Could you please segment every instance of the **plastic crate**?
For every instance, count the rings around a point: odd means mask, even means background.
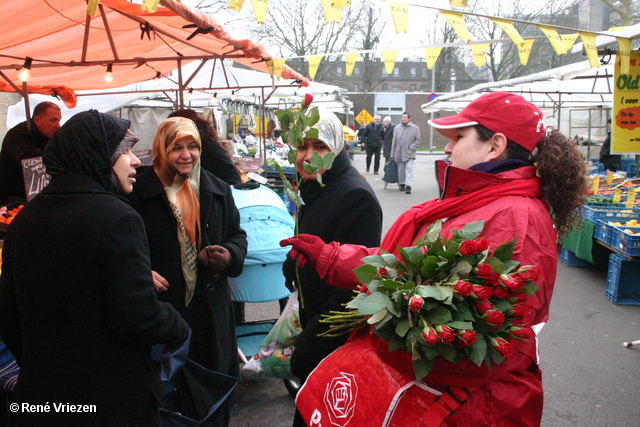
[[[592,267],[595,265],[583,259],[577,257],[574,253],[567,249],[563,247],[561,250],[561,260],[563,264],[572,267]]]
[[[630,221],[635,219],[639,224],[636,226],[640,226],[640,215],[630,215],[625,217],[621,216],[608,217],[596,220],[595,224],[593,237],[610,245],[612,244],[614,229],[615,227],[626,228],[635,226],[627,226],[626,222]],[[622,225],[617,226],[613,224],[614,222],[622,223]]]
[[[628,217],[632,215],[640,215],[640,209],[636,207],[629,209],[625,207],[607,207],[606,209],[602,207],[588,206],[583,206],[583,217],[586,219],[595,223],[597,219],[603,219],[611,217],[616,217],[623,218]]]
[[[612,253],[610,256],[607,282],[606,297],[615,304],[622,305],[640,305],[640,261],[632,261],[617,253]]]
[[[611,246],[624,253],[631,256],[640,256],[640,235],[631,235],[624,230],[632,231],[634,233],[640,233],[640,227],[618,226],[613,226],[611,244]]]

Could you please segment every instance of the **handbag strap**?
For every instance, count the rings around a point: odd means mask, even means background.
[[[421,422],[421,426],[428,427],[439,427],[445,419],[449,416],[462,404],[468,400],[475,388],[471,389],[460,387],[450,387],[447,391],[443,393],[425,413],[422,418]]]

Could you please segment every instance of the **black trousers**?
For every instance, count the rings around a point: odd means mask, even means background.
[[[372,156],[375,154],[374,167],[374,172],[379,172],[381,153],[381,148],[383,147],[373,147],[367,146],[366,149],[366,168],[368,169],[370,168]]]

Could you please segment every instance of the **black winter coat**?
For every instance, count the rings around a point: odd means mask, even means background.
[[[321,176],[325,187],[320,187],[316,181],[305,181],[300,186],[300,192],[305,204],[301,207],[299,215],[299,233],[317,235],[326,242],[334,241],[375,247],[379,246],[382,226],[382,211],[374,191],[358,171],[351,164],[344,149],[334,160],[332,167]],[[335,338],[325,338],[316,335],[327,330],[326,325],[319,323],[322,314],[327,314],[333,310],[345,311],[343,304],[349,301],[353,295],[351,291],[330,286],[320,279],[315,269],[308,265],[300,269],[301,282],[297,284],[302,293],[304,308],[300,304],[300,316],[303,330],[295,342],[295,350],[291,360],[292,373],[304,380],[323,358],[347,341],[348,335]],[[288,284],[295,280],[295,262],[287,258],[283,268]]]
[[[371,148],[382,147],[383,143],[383,129],[382,125],[371,122],[365,128],[363,132],[363,139],[366,146]]]
[[[150,357],[152,344],[159,343],[176,347],[188,337],[188,325],[170,305],[158,302],[152,280],[148,246],[141,217],[121,197],[107,191],[88,176],[71,174],[57,177],[18,214],[6,233],[3,251],[3,267],[0,290],[0,334],[14,355],[21,369],[15,392],[15,401],[33,404],[50,404],[50,413],[16,413],[19,426],[159,426],[160,368]],[[95,412],[86,414],[54,412],[53,404],[95,405]]]
[[[387,160],[391,155],[391,150],[395,125],[391,124],[384,128],[383,133],[383,155]]]
[[[161,183],[153,169],[149,169],[137,177],[133,192],[130,196],[131,204],[142,217],[147,231],[151,257],[151,268],[165,278],[169,284],[168,292],[158,293],[159,299],[173,305],[188,323],[192,330],[189,358],[206,368],[237,377],[239,373],[234,318],[227,276],[236,277],[242,273],[247,247],[246,232],[240,228],[240,217],[228,185],[205,170],[201,170],[200,187],[200,218],[202,230],[202,245],[221,245],[228,249],[232,256],[232,262],[216,282],[211,271],[198,261],[195,293],[189,305],[185,306],[185,284],[181,266],[181,260],[176,221]]]

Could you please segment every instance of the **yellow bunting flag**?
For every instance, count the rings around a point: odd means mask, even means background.
[[[352,0],[332,0],[331,7],[337,9],[341,9],[350,5],[351,1]]]
[[[627,192],[626,208],[630,209],[634,208],[635,204],[636,196],[636,189],[634,188],[629,188]]]
[[[99,2],[99,0],[89,0],[87,4],[87,9],[86,11],[88,15],[92,17],[96,16],[96,13]]]
[[[353,72],[357,60],[359,56],[359,53],[354,53],[350,54],[345,54],[346,64],[346,74],[347,76],[351,76]]]
[[[467,42],[471,41],[471,37],[469,33],[464,19],[464,15],[460,13],[450,12],[438,10],[441,15],[444,16],[451,25],[458,36],[462,41]]]
[[[387,74],[392,74],[394,70],[395,62],[399,51],[383,51],[382,54],[384,62],[385,68]]]
[[[336,22],[341,23],[342,15],[342,8],[336,8],[332,7],[333,0],[321,0],[321,3],[325,18],[327,23],[332,22]]]
[[[536,39],[525,39],[522,43],[518,45],[519,58],[522,65],[526,66],[530,57],[532,46]]]
[[[259,24],[264,24],[265,22],[268,5],[268,0],[251,0],[254,13],[256,20]]]
[[[431,70],[435,64],[443,48],[441,47],[437,47],[439,48],[429,48],[425,49],[426,59],[427,66],[429,70]]]
[[[625,38],[617,38],[618,44],[618,51],[617,55],[620,60],[620,66],[621,64],[620,72],[623,74],[630,74],[630,59],[631,43],[631,39]]]
[[[517,47],[524,41],[517,30],[510,21],[502,19],[494,18],[490,18],[490,20],[503,30],[503,31],[513,42]]]
[[[614,192],[613,198],[612,199],[612,203],[620,203],[621,195],[622,197],[622,192],[620,189],[616,189]]]
[[[274,59],[267,61],[268,69],[269,67],[269,72],[272,77],[275,73],[275,75],[279,82],[283,69],[283,67],[286,61],[286,58],[277,58],[279,59]]]
[[[142,11],[146,11],[151,13],[155,13],[157,9],[160,0],[143,0],[142,5]]]
[[[593,179],[592,186],[592,191],[593,195],[597,195],[598,193],[600,182],[600,176],[598,175]]]
[[[469,0],[450,0],[450,5],[453,7],[467,7],[468,1]]]
[[[549,41],[554,50],[557,55],[566,55],[567,51],[564,46],[562,39],[558,34],[555,28],[539,25],[535,26],[542,31],[545,35]]]
[[[607,185],[612,185],[613,181],[613,175],[612,171],[608,170],[607,172],[607,176],[606,181]]]
[[[476,67],[481,67],[485,65],[487,52],[490,44],[475,44],[471,46],[473,54],[474,62]]]
[[[242,9],[244,2],[244,0],[229,0],[228,7],[231,10],[235,11],[239,11]]]
[[[307,58],[309,69],[309,78],[314,79],[320,63],[323,57],[322,55],[317,55],[319,56],[311,56]]]
[[[567,52],[569,52],[576,40],[578,36],[578,32],[573,34],[563,34],[559,36],[562,38],[563,44]]]
[[[386,1],[390,9],[395,28],[397,34],[402,32],[407,33],[408,8],[408,4],[403,2],[399,2],[388,0]]]
[[[600,63],[596,43],[596,38],[595,34],[579,32],[580,37],[583,43],[584,48],[591,67],[594,68],[600,68]]]

